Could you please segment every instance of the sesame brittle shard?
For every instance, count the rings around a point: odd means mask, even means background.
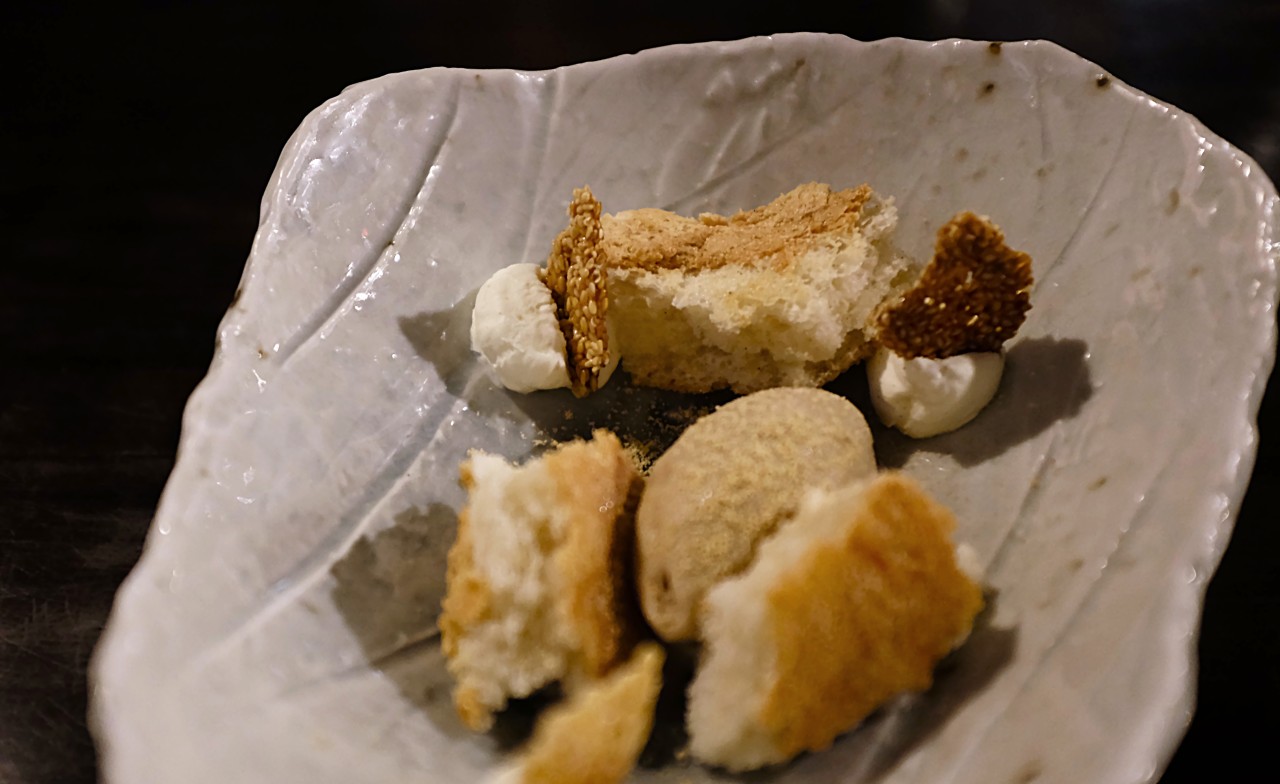
[[[552,294],[560,327],[566,341],[566,360],[573,393],[580,398],[598,389],[601,383],[601,374],[609,362],[609,343],[606,323],[608,300],[602,252],[601,205],[587,186],[575,190],[568,208],[569,224],[554,240],[542,278]]]
[[[995,352],[1018,331],[1030,307],[1030,291],[1033,281],[1030,256],[1006,246],[1002,231],[985,217],[962,211],[938,230],[934,256],[913,288],[896,301],[885,306],[877,316],[878,340],[882,345],[905,359],[920,357],[940,359],[971,352]]]

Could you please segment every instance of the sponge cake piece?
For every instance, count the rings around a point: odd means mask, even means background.
[[[769,204],[728,217],[707,213],[693,219],[657,209],[640,209],[602,216],[601,258],[606,268],[611,313],[623,364],[635,383],[686,392],[704,392],[726,387],[742,393],[778,386],[821,386],[872,352],[873,316],[880,304],[907,289],[919,270],[891,244],[898,217],[891,202],[880,199],[868,186],[835,191],[825,184],[808,183],[778,197]]]
[[[454,704],[464,724],[480,732],[491,727],[493,713],[504,708],[511,697],[524,697],[563,678],[573,683],[599,678],[628,655],[642,628],[632,591],[633,499],[638,495],[640,476],[615,435],[598,430],[589,442],[575,441],[517,468],[494,455],[476,453],[462,466],[462,482],[469,492],[469,502],[460,515],[457,538],[448,556],[446,595],[439,624],[448,667],[455,680]]]
[[[652,729],[655,705],[661,686],[664,655],[661,647],[653,642],[640,645],[630,660],[601,681],[584,688],[541,718],[530,743],[518,761],[490,780],[491,784],[618,784],[625,780],[635,765]]]
[[[982,604],[981,589],[959,568],[951,539],[954,517],[903,474],[888,473],[831,493],[815,492],[806,499],[795,519],[762,545],[750,570],[711,589],[703,606],[704,660],[689,693],[688,719],[692,754],[701,761],[737,771],[782,762],[802,752],[822,750],[893,696],[928,689],[936,663],[966,636]]]

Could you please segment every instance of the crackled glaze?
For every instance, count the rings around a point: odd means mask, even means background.
[[[961,538],[973,543],[995,592],[983,623],[928,695],[894,706],[834,747],[771,773],[776,782],[1143,782],[1157,776],[1190,720],[1194,646],[1203,589],[1224,547],[1254,459],[1256,410],[1274,357],[1276,283],[1275,190],[1252,162],[1188,116],[1115,81],[1079,57],[1049,43],[860,41],[800,34],[671,48],[541,73],[435,69],[389,76],[352,87],[310,115],[291,139],[270,182],[239,299],[225,317],[213,366],[187,407],[180,453],[139,565],[123,587],[93,668],[93,718],[107,782],[474,782],[502,757],[492,738],[466,735],[452,716],[433,632],[444,559],[461,499],[455,472],[466,451],[479,446],[518,459],[539,442],[598,422],[635,429],[673,400],[619,389],[578,405],[565,392],[522,397],[494,388],[470,355],[467,333],[472,292],[501,264],[542,260],[573,187],[589,182],[608,211],[658,205],[689,213],[750,208],[805,180],[870,185],[897,198],[904,249],[924,254],[938,225],[960,208],[990,214],[1037,261],[1032,315],[1009,351],[1005,382],[994,403],[964,430],[921,443],[877,431],[879,460],[914,474],[958,513]],[[672,765],[637,772],[637,781],[711,781],[714,773]]]

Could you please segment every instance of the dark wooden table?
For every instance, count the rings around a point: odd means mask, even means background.
[[[890,4],[844,3],[843,19],[796,2],[769,13],[659,3],[660,14],[598,12],[588,3],[448,3],[378,2],[265,4],[203,0],[184,3],[149,2],[104,13],[51,2],[0,11],[6,60],[0,200],[5,252],[0,267],[0,772],[0,782],[76,784],[95,780],[95,755],[86,728],[86,666],[118,585],[136,560],[160,492],[172,465],[183,405],[211,359],[214,332],[237,284],[255,227],[261,192],[287,137],[306,112],[350,83],[389,72],[435,65],[543,68],[671,43],[797,30],[824,30],[858,37],[1050,38],[1097,62],[1120,78],[1187,110],[1252,155],[1274,179],[1280,170],[1280,3],[1105,0],[1036,4],[994,0],[917,0]],[[1208,592],[1200,645],[1199,712],[1162,782],[1256,780],[1248,771],[1271,769],[1270,745],[1280,730],[1280,572],[1276,481],[1280,460],[1272,435],[1277,406],[1273,394],[1263,403],[1257,464],[1232,543]]]

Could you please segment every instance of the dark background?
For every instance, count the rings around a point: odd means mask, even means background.
[[[1280,170],[1280,2],[1107,0],[1037,4],[988,0],[841,1],[839,17],[808,3],[775,3],[768,14],[739,5],[629,4],[602,11],[593,4],[352,2],[340,7],[317,3],[153,2],[93,11],[58,2],[0,10],[0,59],[6,60],[0,127],[0,238],[0,690],[0,782],[77,784],[95,779],[95,758],[86,727],[86,666],[118,585],[135,561],[175,453],[183,405],[211,359],[215,329],[234,292],[256,227],[259,199],[286,139],[309,110],[354,82],[391,72],[435,65],[540,69],[673,43],[802,30],[840,32],[858,38],[1050,38],[1100,64],[1123,80],[1187,110],[1257,159],[1274,180]],[[1231,545],[1208,592],[1203,628],[1198,713],[1162,782],[1253,779],[1249,771],[1271,769],[1280,689],[1280,579],[1277,568],[1275,394],[1263,401],[1258,462]]]

